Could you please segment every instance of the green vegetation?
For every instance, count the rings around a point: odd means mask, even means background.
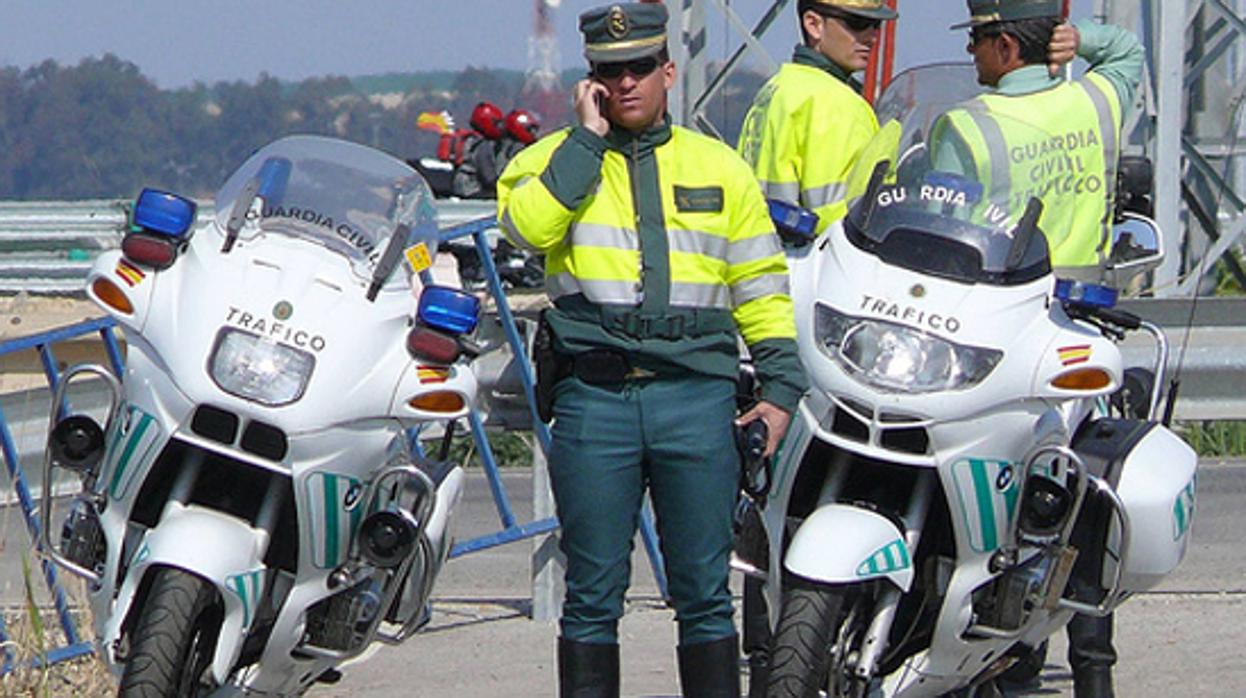
[[[500,467],[527,467],[531,465],[533,436],[531,432],[487,432],[487,438],[495,460]],[[483,466],[472,437],[470,433],[458,435],[452,444],[449,455],[450,460],[466,467]],[[431,453],[436,454],[434,449]]]
[[[1217,283],[1215,296],[1240,296],[1246,292],[1237,276],[1230,271],[1227,265],[1222,262],[1216,265],[1216,273]],[[1243,255],[1237,249],[1232,249],[1226,252],[1226,257],[1232,258],[1237,264],[1238,268],[1242,268]]]
[[[1187,422],[1176,425],[1178,431],[1201,457],[1239,457],[1246,456],[1246,423],[1229,421],[1205,421],[1203,422]]]
[[[521,107],[540,114],[544,133],[562,126],[570,117],[570,86],[584,74],[582,69],[563,72],[561,89],[551,96],[524,92],[525,76],[521,71],[473,68],[405,74],[395,73],[355,77],[325,76],[290,84],[263,74],[254,82],[227,82],[170,90],[160,89],[131,63],[109,54],[64,67],[51,60],[26,70],[0,66],[0,200],[62,200],[129,198],[146,185],[201,198],[210,198],[226,176],[260,146],[292,133],[320,134],[372,145],[404,159],[433,155],[439,135],[416,127],[416,118],[425,111],[450,113],[457,127],[467,128],[472,108],[484,99],[506,110]],[[710,103],[706,111],[729,143],[734,143],[743,115],[763,78],[748,74],[734,78],[724,97]]]

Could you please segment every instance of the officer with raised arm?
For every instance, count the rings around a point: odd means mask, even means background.
[[[1035,196],[1044,204],[1039,226],[1047,236],[1052,263],[1058,277],[1100,282],[1110,242],[1117,166],[1124,113],[1132,104],[1142,77],[1144,51],[1137,37],[1122,28],[1083,21],[1071,27],[1063,22],[1061,0],[968,0],[970,20],[952,29],[970,28],[968,51],[973,55],[979,81],[990,90],[942,116],[932,128],[931,143],[936,169],[973,174],[977,180],[991,183],[987,198],[1020,205]],[[1112,643],[1112,619],[1077,615],[1069,625],[1069,661],[1074,673],[1074,695],[1078,698],[1112,697],[1112,667],[1117,659]],[[1081,80],[1066,81],[1057,67],[1077,55],[1090,62],[1090,70]],[[1060,166],[1041,167],[1043,160]]]

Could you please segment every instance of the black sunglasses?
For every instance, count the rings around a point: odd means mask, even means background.
[[[882,25],[882,20],[853,14],[830,11],[822,11],[824,17],[835,19],[839,21],[843,24],[850,30],[854,32],[863,32],[869,30],[877,29]]]
[[[595,77],[606,79],[615,79],[621,77],[626,72],[637,78],[643,78],[654,72],[660,65],[658,58],[653,56],[649,56],[624,62],[597,63],[593,65],[593,73]]]
[[[1000,36],[1003,33],[996,27],[975,26],[971,28],[969,33],[970,37],[970,45],[975,46],[983,40]]]

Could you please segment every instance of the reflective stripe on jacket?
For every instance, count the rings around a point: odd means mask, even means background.
[[[759,91],[745,119],[738,146],[739,152],[753,168],[767,198],[780,199],[814,211],[819,215],[818,233],[846,215],[847,180],[860,152],[878,130],[878,122],[870,105],[847,84],[825,70],[811,65],[787,63]]]
[[[938,144],[935,154],[937,169],[955,169],[972,174],[985,184],[991,201],[1007,201],[1009,210],[1019,215],[1031,197],[1037,197],[1045,206],[1038,225],[1046,233],[1053,267],[1089,267],[1101,265],[1110,236],[1122,110],[1116,89],[1103,77],[1091,73],[1081,80],[1031,94],[1013,96],[996,94],[984,95],[948,113],[934,126],[931,143],[942,144],[952,135],[964,146],[959,157],[973,160],[951,166],[942,159],[952,150]]]

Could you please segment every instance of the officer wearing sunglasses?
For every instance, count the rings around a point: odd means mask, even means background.
[[[745,120],[738,149],[754,169],[767,198],[779,199],[814,211],[819,216],[819,233],[846,213],[846,181],[860,151],[879,128],[873,110],[861,95],[861,85],[852,75],[866,68],[884,21],[894,20],[898,14],[882,0],[799,0],[797,9],[803,40],[788,63],[759,91]]]
[[[503,173],[498,185],[499,225],[515,244],[546,257],[547,291],[554,306],[545,312],[537,341],[538,392],[544,413],[552,418],[549,468],[566,562],[566,590],[557,649],[559,695],[569,698],[606,698],[619,696],[618,624],[629,579],[632,544],[644,494],[652,499],[678,630],[678,666],[683,695],[692,698],[739,697],[738,646],[727,570],[740,465],[734,439],[739,337],[746,343],[761,380],[761,402],[738,421],[764,420],[769,432],[768,452],[774,452],[806,383],[796,350],[794,317],[784,254],[751,170],[734,151],[720,142],[672,124],[665,107],[677,71],[667,53],[667,11],[661,3],[622,3],[588,11],[579,18],[591,74],[574,88],[577,125],[546,137],[519,153]]]

